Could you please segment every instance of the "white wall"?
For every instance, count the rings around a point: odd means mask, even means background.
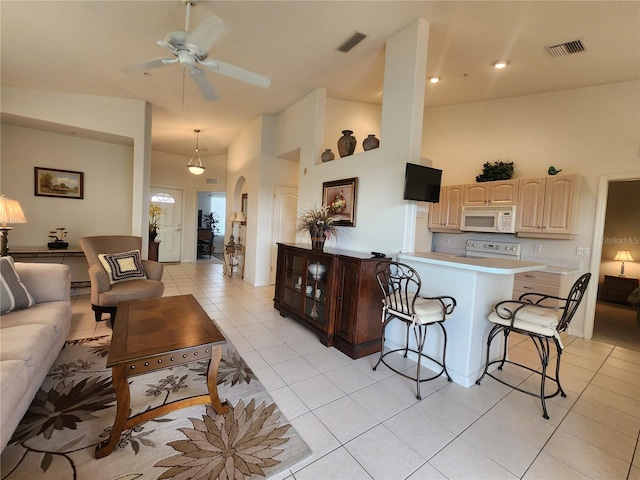
[[[151,106],[144,101],[69,93],[29,90],[12,87],[3,87],[1,91],[1,111],[8,114],[66,126],[133,139],[133,171],[130,233],[146,237],[148,233],[148,204],[151,132]],[[147,247],[143,241],[143,251],[146,255]]]
[[[546,240],[521,238],[511,235],[433,234],[433,248],[463,248],[467,238],[519,241],[523,246],[523,256],[557,264],[577,265],[582,273],[589,269],[591,257],[576,256],[576,246],[591,248],[594,236],[594,219],[599,176],[617,173],[640,172],[639,146],[640,140],[640,82],[623,83],[446,107],[427,109],[425,113],[422,154],[433,161],[433,167],[443,169],[443,184],[474,183],[476,175],[481,174],[483,162],[514,161],[514,178],[545,177],[550,164],[564,171],[560,174],[580,173],[582,180],[579,233],[575,240]],[[583,332],[583,318],[576,318],[572,324],[572,333],[581,336]],[[542,253],[534,253],[534,244],[542,245]]]
[[[1,127],[1,191],[8,197],[19,201],[24,211],[28,223],[15,225],[9,239],[9,246],[36,247],[46,248],[49,231],[59,227],[66,227],[68,234],[68,242],[76,247],[81,237],[90,235],[131,234],[133,183],[133,151],[131,147],[31,129],[3,123]],[[36,166],[40,167],[84,172],[84,199],[75,199],[34,196],[34,170]]]

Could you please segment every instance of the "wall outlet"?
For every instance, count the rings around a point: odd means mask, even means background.
[[[577,247],[576,250],[576,255],[579,256],[589,256],[590,254],[590,249],[587,247]]]
[[[540,244],[535,244],[534,247],[534,252],[537,253],[541,253],[542,251],[542,245]]]

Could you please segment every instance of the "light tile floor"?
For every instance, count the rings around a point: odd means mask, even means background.
[[[640,479],[640,352],[571,337],[564,338],[562,375],[567,397],[548,400],[549,420],[542,419],[539,400],[513,390],[490,378],[468,389],[440,378],[422,385],[422,402],[415,399],[415,385],[382,366],[372,372],[377,355],[354,361],[334,348],[325,348],[314,335],[289,318],[282,318],[273,307],[273,287],[254,287],[238,278],[223,277],[221,264],[216,261],[193,264],[169,264],[165,266],[165,296],[192,293],[258,376],[288,419],[313,450],[313,457],[280,476],[286,479],[494,479],[505,478],[544,479]],[[95,323],[88,295],[73,297],[72,339],[110,333],[110,321]],[[539,362],[531,342],[511,339],[510,356],[526,362]],[[533,382],[517,370],[504,368],[503,375],[529,383]],[[399,356],[398,361],[409,369],[412,364]]]

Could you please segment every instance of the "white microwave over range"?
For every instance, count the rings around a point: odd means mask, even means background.
[[[460,230],[464,231],[502,233],[515,233],[516,223],[515,219],[516,213],[516,206],[469,206],[462,208],[461,225]]]

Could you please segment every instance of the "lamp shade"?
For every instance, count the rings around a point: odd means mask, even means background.
[[[241,211],[236,214],[235,222],[246,222],[246,217],[242,211]]]
[[[634,260],[631,255],[629,250],[621,250],[616,253],[616,254],[614,258],[614,261],[634,261]]]
[[[7,224],[20,223],[27,223],[23,210],[17,200],[10,199],[5,196],[0,194],[0,222],[5,228]]]
[[[232,212],[229,216],[228,220],[231,222],[235,222],[236,220],[237,213],[236,212]]]

